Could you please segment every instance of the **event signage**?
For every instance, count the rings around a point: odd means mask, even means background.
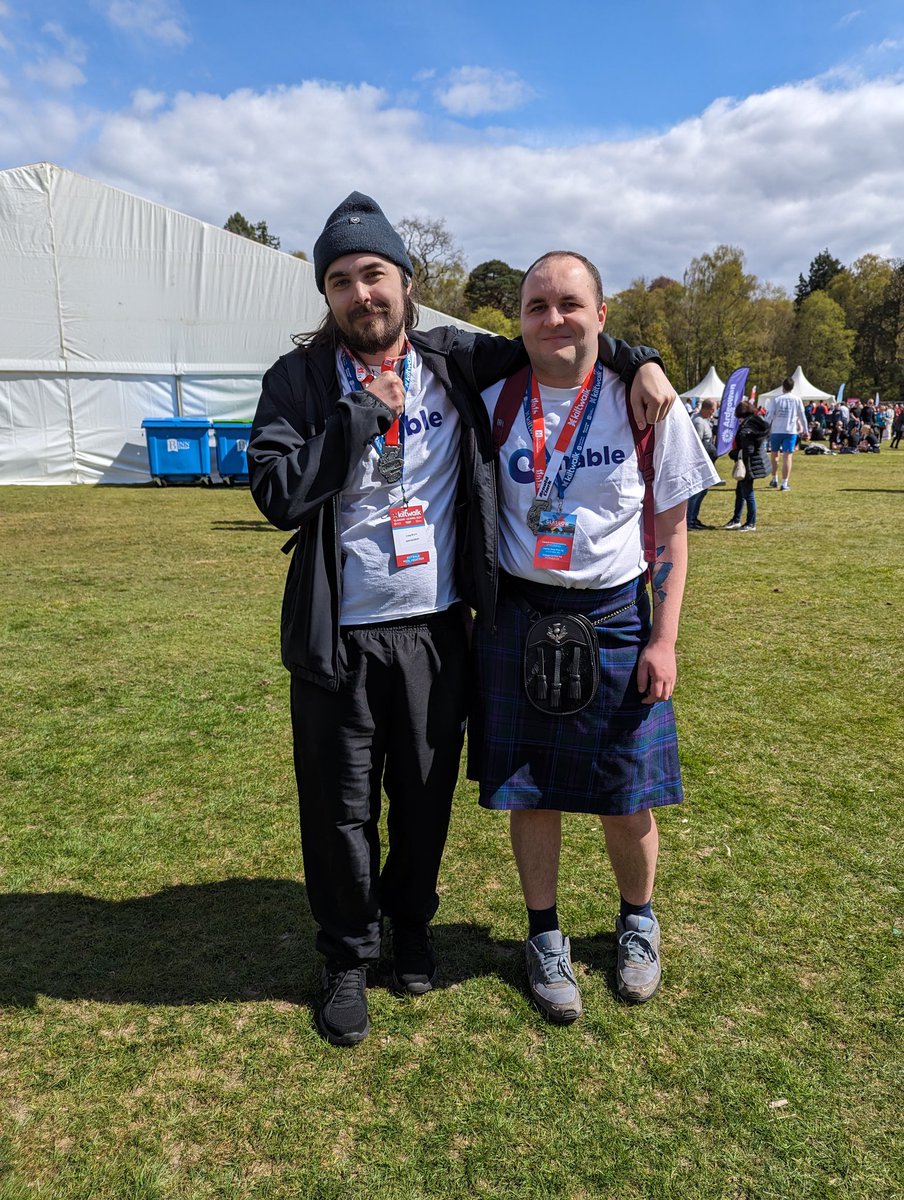
[[[716,439],[716,453],[718,457],[731,448],[739,421],[735,415],[736,406],[744,398],[744,390],[749,372],[749,367],[741,367],[732,372],[725,385],[720,405]]]

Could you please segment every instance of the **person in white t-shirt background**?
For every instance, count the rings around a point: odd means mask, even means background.
[[[675,647],[687,565],[687,499],[719,480],[683,406],[675,404],[655,430],[653,498],[656,554],[646,559],[643,516],[647,491],[621,381],[597,360],[597,339],[607,317],[599,272],[583,255],[562,251],[543,256],[524,273],[520,326],[532,368],[497,458],[501,582],[495,627],[475,630],[476,699],[469,728],[469,775],[479,781],[481,806],[510,812],[511,839],[527,910],[526,964],[531,997],[549,1020],[566,1025],[582,1014],[580,994],[556,906],[562,811],[598,814],[622,902],[616,924],[618,993],[629,1002],[646,1002],[660,987],[659,925],[651,907],[659,840],[652,807],[681,802],[682,792],[671,697],[676,677]],[[595,628],[591,653],[598,654],[601,674],[598,690],[580,711],[539,711],[535,700],[547,700],[549,690],[564,695],[567,673],[579,660],[575,649],[562,650],[561,613],[579,614]],[[548,619],[549,646],[538,651],[542,685],[531,694],[525,655],[528,628],[537,617]],[[495,429],[501,428],[502,384],[482,392]],[[569,516],[572,535],[561,537],[559,511]],[[645,583],[648,565],[652,577],[653,615]]]
[[[808,425],[802,400],[793,392],[794,382],[790,376],[783,381],[783,393],[766,401],[765,417],[770,427],[770,457],[772,468],[772,476],[769,487],[788,491],[793,455],[799,437],[808,437]],[[781,485],[778,478],[779,457],[781,457]]]

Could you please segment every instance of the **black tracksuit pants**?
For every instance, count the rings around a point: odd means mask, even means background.
[[[378,625],[342,628],[340,639],[338,692],[330,692],[293,674],[291,688],[293,738],[305,880],[312,913],[319,927],[316,946],[329,962],[343,966],[378,959],[382,916],[401,924],[422,924],[434,917],[438,904],[436,885],[458,773],[466,710],[467,640],[462,611],[457,604],[446,612]],[[382,786],[387,796],[388,851],[382,868],[378,826]]]

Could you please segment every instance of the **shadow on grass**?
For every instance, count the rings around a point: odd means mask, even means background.
[[[214,532],[229,531],[258,532],[268,532],[277,533],[281,532],[265,520],[244,520],[237,519],[233,520],[217,520],[211,522],[211,528]]]
[[[224,1001],[282,1000],[307,1006],[316,1002],[321,960],[314,948],[315,929],[303,884],[286,879],[236,878],[216,882],[174,886],[148,896],[113,901],[70,892],[0,894],[0,1006],[33,1007],[41,995],[67,1000],[92,1000],[110,1004],[187,1005]],[[523,942],[491,939],[488,926],[437,922],[433,927],[443,987],[478,976],[494,976],[519,990],[524,984]],[[572,939],[573,958],[613,985],[615,952],[613,935]],[[391,966],[385,959],[371,974],[372,985],[389,986]]]
[[[841,492],[856,492],[882,494],[895,494],[897,495],[904,494],[904,488],[897,489],[895,488],[869,488],[845,487],[838,489]]]
[[[441,973],[441,986],[450,986],[476,976],[494,975],[517,990],[525,991],[524,941],[508,939],[492,939],[486,926],[438,923],[434,927],[434,940]],[[614,931],[589,937],[571,937],[572,960],[604,980],[610,991],[615,995],[616,941]]]
[[[582,964],[592,973],[604,979],[609,990],[613,995],[617,995],[616,972],[617,950],[616,936],[614,930],[589,937],[571,937],[572,956],[573,962]]]
[[[303,885],[289,880],[236,878],[211,883],[175,886],[147,896],[111,901],[71,892],[0,894],[0,1005],[33,1006],[39,994],[65,999],[91,999],[109,1003],[190,1004],[222,1000],[282,999],[306,1003],[316,970],[313,927]]]

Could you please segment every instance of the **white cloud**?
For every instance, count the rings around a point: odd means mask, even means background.
[[[37,104],[19,97],[13,90],[0,92],[0,163],[11,166],[40,161],[52,161],[77,168],[76,156],[82,139],[92,130],[96,115],[87,110],[54,100],[44,100]]]
[[[534,94],[530,86],[513,71],[498,71],[476,66],[466,66],[450,72],[445,84],[435,92],[437,100],[452,115],[472,117],[485,113],[510,111],[521,106],[531,99]]]
[[[87,57],[85,44],[80,40],[71,36],[59,22],[49,21],[42,25],[41,32],[58,45],[62,53],[46,53],[38,61],[25,64],[21,70],[25,78],[58,92],[64,92],[86,84],[86,78],[81,68]]]
[[[183,46],[189,44],[190,38],[181,15],[168,0],[111,0],[105,7],[106,14],[113,25],[124,30],[138,33],[171,46]]]
[[[444,217],[472,266],[494,256],[523,267],[540,253],[564,242],[598,262],[609,291],[619,289],[637,275],[680,277],[692,258],[725,241],[745,249],[749,271],[790,288],[824,246],[846,263],[867,252],[904,256],[900,198],[904,193],[904,160],[888,148],[904,145],[904,82],[888,80],[842,86],[813,82],[774,89],[739,102],[717,101],[698,116],[659,133],[615,141],[587,133],[579,146],[524,145],[498,131],[493,139],[472,130],[439,138],[415,109],[391,104],[386,93],[366,84],[344,87],[312,82],[262,93],[244,90],[225,96],[183,93],[166,102],[154,93],[136,93],[129,108],[112,114],[81,114],[73,108],[26,105],[0,93],[0,163],[11,164],[48,158],[219,225],[237,208],[253,221],[265,220],[285,245],[310,250],[330,210],[353,188],[375,195],[392,221],[414,214]],[[97,127],[90,150],[81,149],[89,122]],[[393,146],[393,155],[373,155],[373,146]]]
[[[42,32],[52,37],[61,46],[65,58],[75,63],[84,64],[86,57],[86,53],[84,43],[68,34],[58,22],[47,22],[42,27]]]
[[[14,48],[12,42],[2,33],[0,33],[0,51],[10,51]],[[4,0],[0,0],[0,18],[2,18],[10,16],[10,9]]]
[[[132,110],[140,116],[146,116],[158,110],[164,105],[166,98],[165,93],[155,92],[147,89],[141,88],[132,93]]]
[[[26,65],[22,70],[26,77],[58,91],[65,91],[77,86],[83,85],[86,81],[85,75],[75,63],[61,57],[50,57],[38,63]]]
[[[836,28],[844,28],[858,18],[863,15],[862,10],[858,9],[847,12],[836,23]]]

